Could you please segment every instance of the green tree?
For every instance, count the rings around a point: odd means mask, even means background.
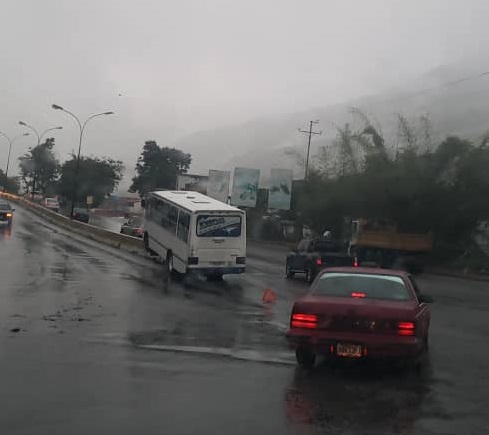
[[[19,158],[19,165],[22,179],[27,189],[33,191],[37,191],[44,195],[52,193],[59,173],[59,163],[54,154],[53,150],[55,143],[54,138],[48,138],[45,142],[32,148],[25,154]]]
[[[165,189],[174,189],[176,185],[178,175],[186,173],[190,167],[191,159],[191,155],[174,148],[163,147],[159,147],[155,141],[146,141],[135,168],[137,174],[132,180],[132,184],[129,190],[132,192],[138,192],[142,198],[147,192],[158,188]]]
[[[6,177],[4,172],[0,169],[0,190],[2,187],[4,191],[9,193],[16,194],[18,193],[19,189],[19,184],[16,177]]]
[[[78,175],[76,198],[75,204],[85,205],[87,196],[94,196],[93,206],[98,206],[106,197],[114,192],[123,176],[124,168],[123,163],[107,157],[102,158],[94,157],[81,157]],[[64,162],[61,168],[61,174],[57,190],[59,194],[69,202],[72,198],[75,180],[76,164],[77,159],[75,155],[72,155],[70,160]]]

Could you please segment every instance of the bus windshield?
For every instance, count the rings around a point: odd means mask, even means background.
[[[237,237],[241,236],[241,223],[242,221],[241,216],[233,215],[199,215],[197,218],[197,224],[196,232],[198,237]]]

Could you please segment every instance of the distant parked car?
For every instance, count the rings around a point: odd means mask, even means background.
[[[121,228],[120,233],[123,234],[135,237],[143,238],[142,217],[132,217],[125,223],[121,226]]]
[[[49,209],[57,213],[59,213],[60,208],[60,204],[58,200],[54,198],[46,198],[44,201],[44,206]]]
[[[75,207],[73,211],[73,219],[81,222],[88,223],[89,221],[89,213],[88,209],[84,208]]]

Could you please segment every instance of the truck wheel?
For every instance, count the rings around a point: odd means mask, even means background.
[[[314,367],[316,359],[316,355],[312,352],[310,348],[306,347],[299,347],[296,351],[296,359],[299,366],[300,367],[307,370],[312,370]]]
[[[286,266],[286,278],[289,279],[293,279],[295,276],[295,272],[288,266]]]
[[[307,268],[305,271],[305,278],[306,282],[311,283],[312,283],[317,275],[317,271],[313,269]]]

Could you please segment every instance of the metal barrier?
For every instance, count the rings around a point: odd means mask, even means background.
[[[4,198],[21,205],[38,215],[42,217],[49,222],[75,233],[104,244],[132,253],[140,255],[144,255],[144,248],[143,241],[137,238],[113,232],[88,224],[74,220],[46,208],[39,204],[18,196],[6,193],[0,193],[0,197]]]

